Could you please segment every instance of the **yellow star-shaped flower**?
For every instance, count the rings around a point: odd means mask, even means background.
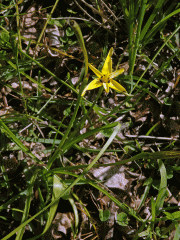
[[[95,79],[86,86],[81,95],[82,96],[84,96],[87,90],[91,90],[97,88],[101,86],[103,86],[105,90],[108,94],[109,90],[109,88],[112,88],[120,92],[126,92],[126,89],[120,85],[117,81],[116,81],[112,79],[125,71],[124,70],[123,68],[119,70],[112,72],[112,61],[111,57],[113,53],[113,47],[112,47],[109,52],[102,69],[102,72],[101,72],[95,68],[95,67],[90,64],[89,65],[90,69],[95,73],[98,78]]]

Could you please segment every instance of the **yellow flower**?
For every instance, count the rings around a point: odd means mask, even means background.
[[[95,79],[86,86],[81,95],[82,96],[84,96],[87,90],[89,90],[97,88],[101,86],[103,86],[105,90],[108,94],[109,90],[109,88],[112,88],[120,92],[126,92],[126,89],[120,85],[117,81],[113,80],[113,78],[124,72],[124,69],[122,69],[112,72],[112,61],[111,57],[113,53],[113,47],[112,47],[109,52],[102,69],[102,72],[101,72],[95,68],[95,67],[90,64],[89,65],[90,69],[95,73],[98,78]]]

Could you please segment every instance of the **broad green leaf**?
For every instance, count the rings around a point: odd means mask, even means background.
[[[178,224],[177,221],[175,225],[176,229],[175,235],[173,240],[179,240],[180,238],[180,224]]]
[[[59,203],[60,198],[57,197],[63,193],[66,188],[59,178],[55,175],[53,177],[53,187],[52,202],[54,202],[54,200],[58,198],[58,200],[58,201],[55,202],[50,208],[49,215],[46,225],[44,229],[43,234],[47,231],[50,226],[52,222],[56,211]],[[69,193],[68,193],[62,197],[66,199],[66,200],[70,197]]]
[[[164,203],[164,198],[165,200],[167,189],[166,191],[167,185],[167,178],[166,169],[164,164],[161,159],[158,159],[158,162],[161,176],[161,180],[159,190],[158,196],[156,202],[156,210],[159,210],[159,208],[162,208]]]
[[[129,219],[128,218],[127,214],[123,212],[122,212],[118,214],[117,217],[117,223],[122,226],[127,226],[128,224]]]
[[[99,217],[102,222],[107,221],[109,219],[110,215],[110,211],[107,209],[105,210],[99,209]]]

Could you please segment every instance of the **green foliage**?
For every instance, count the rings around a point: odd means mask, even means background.
[[[94,240],[98,236],[94,219],[98,219],[98,210],[94,217],[92,212],[83,201],[88,198],[87,193],[87,185],[106,196],[123,211],[117,215],[116,222],[122,227],[135,228],[133,239],[157,239],[168,238],[174,229],[174,240],[180,238],[180,229],[179,225],[180,215],[178,208],[171,205],[169,198],[177,195],[169,195],[169,189],[173,192],[174,186],[169,186],[169,180],[174,178],[179,172],[178,160],[180,156],[179,150],[179,142],[173,138],[173,123],[168,116],[179,118],[179,107],[178,72],[180,56],[179,45],[179,21],[180,5],[178,1],[162,0],[155,1],[151,0],[126,1],[120,0],[118,4],[97,1],[91,5],[84,1],[81,9],[74,1],[61,16],[55,17],[57,11],[59,15],[57,0],[53,6],[33,11],[42,16],[33,18],[37,21],[43,20],[43,27],[37,29],[36,23],[31,20],[27,21],[27,12],[23,12],[25,2],[1,1],[0,44],[0,84],[1,88],[0,117],[0,166],[1,170],[0,179],[0,218],[4,227],[1,238],[3,240],[10,239],[14,234],[18,240],[24,239],[24,233],[28,230],[33,235],[33,239],[41,239],[51,227],[61,200],[69,203],[72,209],[74,221],[70,222],[73,239],[78,239],[79,229],[83,229],[79,215],[84,212],[91,222],[95,233]],[[126,95],[117,93],[113,90],[107,96],[105,92],[94,90],[85,97],[81,97],[81,93],[92,77],[88,71],[88,62],[101,67],[109,50],[113,45],[115,52],[112,58],[117,65],[116,70],[120,68],[123,63],[128,66],[124,76],[117,78],[130,93]],[[136,186],[136,194],[129,193],[132,202],[138,196],[139,204],[134,207],[125,201],[112,194],[103,186],[104,182],[87,174],[91,169],[106,166],[112,169],[123,164],[129,170],[128,174],[137,175],[132,181]],[[53,56],[50,45],[51,39],[46,39],[46,28],[54,25],[64,34],[56,36],[61,45],[52,49],[57,55]],[[109,219],[111,213],[107,205],[105,210],[99,209],[99,219],[103,222]],[[161,138],[160,126],[169,131],[168,139]],[[23,32],[29,33],[33,30],[31,42]],[[148,209],[148,219],[141,213],[142,209]],[[106,163],[104,159],[104,153],[111,161]],[[30,23],[34,24],[31,29],[27,28]],[[83,195],[81,190],[82,186],[86,189]],[[166,228],[167,221],[172,223]],[[159,118],[162,112],[165,118]],[[73,82],[71,78],[79,78]],[[94,198],[98,198],[96,194],[92,194]],[[129,182],[129,189],[133,185]],[[46,64],[46,60],[51,62]],[[41,228],[41,232],[36,231]]]
[[[10,38],[9,33],[6,31],[1,31],[0,36],[0,47],[4,49],[7,48],[11,48],[11,46],[9,42]]]
[[[107,221],[109,219],[110,215],[110,211],[107,209],[105,210],[99,209],[99,217],[102,222]]]
[[[164,99],[165,106],[166,105],[167,105],[171,106],[173,102],[173,100],[168,97]]]
[[[117,216],[117,223],[121,226],[127,226],[128,224],[129,219],[128,218],[127,214],[122,212],[123,213],[119,213]]]
[[[50,19],[49,24],[51,25],[55,25],[59,27],[63,27],[66,22],[65,20],[61,19],[62,20],[54,19]],[[49,16],[49,15],[48,14],[48,16]]]

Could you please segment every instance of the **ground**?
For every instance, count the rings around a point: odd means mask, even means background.
[[[133,1],[103,1],[67,0],[48,2],[40,1],[1,1],[0,64],[0,131],[1,184],[0,231],[1,239],[103,239],[179,239],[179,221],[180,217],[179,206],[179,158],[180,104],[179,83],[180,75],[179,28],[180,6],[179,1]],[[126,91],[118,92],[110,87],[109,92],[101,87],[89,89],[81,96],[82,91],[93,79],[98,77],[92,69],[96,68],[101,72],[108,55],[113,47],[113,51],[107,65],[113,71],[124,69],[115,79]]]

